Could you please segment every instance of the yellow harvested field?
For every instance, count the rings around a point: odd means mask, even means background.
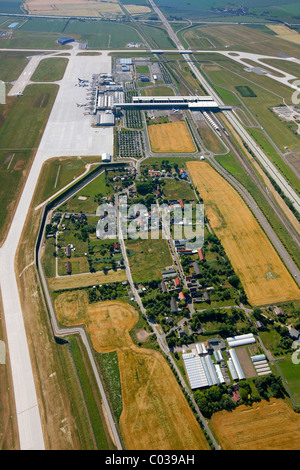
[[[89,304],[87,294],[83,291],[71,291],[60,294],[54,303],[59,321],[65,325],[85,324],[95,350],[102,353],[117,351],[121,381],[123,409],[120,419],[120,427],[126,450],[203,450],[209,448],[203,433],[192,412],[167,362],[159,352],[154,350],[139,348],[132,341],[129,332],[138,321],[138,312],[126,302],[116,301],[108,301]]]
[[[291,29],[284,25],[265,25],[270,29],[276,33],[280,38],[294,43],[296,44],[300,44],[300,34],[296,31]]]
[[[153,152],[162,153],[188,153],[195,152],[196,150],[192,137],[186,124],[184,121],[179,121],[177,122],[166,123],[160,124],[155,124],[148,126],[148,130],[151,146]]]
[[[90,0],[55,0],[53,3],[48,0],[28,0],[23,3],[23,7],[29,14],[56,15],[86,16],[92,16],[96,17],[107,16],[121,15],[123,14],[122,10],[118,4],[117,0],[111,0],[110,2]]]
[[[82,287],[86,287],[97,284],[105,283],[120,282],[127,280],[126,271],[122,269],[115,271],[108,271],[107,275],[101,272],[83,274],[79,274],[68,276],[57,277],[48,279],[49,286],[51,290],[70,289]]]
[[[282,400],[270,399],[270,401],[264,401],[254,404],[250,407],[242,405],[231,412],[223,411],[216,413],[211,419],[212,428],[224,450],[300,450],[300,415],[296,413]]]
[[[125,9],[131,14],[140,14],[149,13],[151,12],[151,8],[147,7],[149,6],[139,5],[124,5]]]
[[[249,302],[254,306],[286,301],[300,298],[300,291],[292,277],[288,272],[273,246],[248,207],[236,191],[206,162],[187,162],[187,167],[194,183],[204,201],[204,210],[212,228],[220,240],[229,258],[236,273],[240,279],[247,295]]]

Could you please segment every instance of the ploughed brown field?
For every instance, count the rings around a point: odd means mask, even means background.
[[[236,191],[206,162],[187,162],[187,167],[193,181],[204,201],[204,210],[211,226],[220,240],[227,254],[236,273],[240,279],[247,295],[249,302],[254,306],[286,301],[300,298],[300,291],[292,277],[287,270],[273,246],[248,207]]]
[[[117,301],[108,301],[89,304],[86,292],[82,291],[68,291],[58,296],[55,302],[55,307],[59,321],[66,325],[85,324],[95,350],[102,353],[117,351],[120,371],[122,393],[123,409],[120,419],[120,429],[127,450],[201,450],[208,449],[208,444],[167,362],[158,351],[136,347],[132,341],[129,332],[138,321],[138,312],[131,306],[125,302]]]
[[[224,450],[300,450],[300,415],[296,413],[282,400],[270,399],[270,401],[264,401],[254,404],[250,407],[242,405],[237,408],[232,412],[222,411],[214,415],[211,421],[212,427],[221,445]]]

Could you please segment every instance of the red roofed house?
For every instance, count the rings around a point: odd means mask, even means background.
[[[179,278],[178,277],[174,279],[175,286],[178,287],[181,283]]]
[[[184,296],[183,292],[180,292],[179,295],[180,302],[182,300],[186,300],[185,296]]]
[[[201,261],[205,261],[205,256],[202,249],[200,247],[198,250],[199,257]]]
[[[233,391],[232,394],[232,399],[235,403],[236,402],[240,400],[240,395],[238,391]]]

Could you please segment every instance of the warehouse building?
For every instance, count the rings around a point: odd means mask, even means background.
[[[107,112],[98,113],[96,116],[96,125],[99,126],[105,127],[110,126],[114,126],[115,122],[115,117],[113,113],[111,112],[109,112],[105,111]]]
[[[206,355],[208,353],[207,349],[205,345],[205,343],[196,343],[196,350],[199,356],[200,355]]]

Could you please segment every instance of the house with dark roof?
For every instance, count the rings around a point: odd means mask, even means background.
[[[170,301],[170,308],[172,313],[176,313],[178,311],[176,299],[173,296]]]

